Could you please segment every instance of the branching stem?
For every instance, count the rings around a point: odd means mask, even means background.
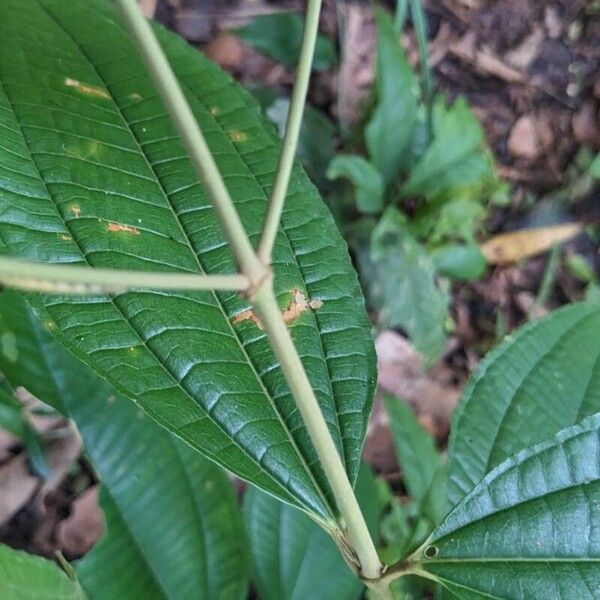
[[[308,0],[303,39],[294,88],[289,108],[283,142],[263,229],[258,248],[258,256],[264,264],[270,264],[272,252],[280,222],[292,169],[302,122],[318,31],[319,17],[321,9],[322,0]]]
[[[168,272],[164,273],[96,268],[74,265],[39,263],[4,257],[0,257],[0,284],[22,290],[76,295],[118,293],[133,289],[196,290],[246,291],[249,287],[248,277],[239,274],[223,275],[209,275]]]

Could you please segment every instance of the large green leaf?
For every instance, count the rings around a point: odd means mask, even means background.
[[[0,240],[9,254],[36,260],[107,267],[214,273],[230,273],[236,268],[212,210],[178,138],[111,3],[100,0],[4,0],[0,25]],[[318,460],[265,335],[251,320],[232,322],[249,304],[235,294],[137,291],[119,295],[76,298],[42,296],[31,299],[45,323],[62,342],[163,426],[236,474],[330,522],[336,510]],[[307,311],[291,325],[292,335],[351,479],[356,477],[375,382],[374,353],[362,297],[344,245],[325,206],[303,172],[295,169],[274,254],[277,296],[283,309],[291,301],[293,287],[324,303],[319,309]],[[277,160],[279,141],[252,98],[209,61],[167,31],[156,31],[181,82],[253,242],[258,237]]]
[[[7,600],[76,600],[85,600],[86,596],[78,583],[72,579],[54,563],[46,559],[15,550],[0,544],[0,598]]]
[[[366,143],[372,162],[381,173],[386,184],[398,176],[399,170],[407,167],[410,160],[410,152],[417,116],[418,81],[409,64],[390,17],[382,10],[377,10],[377,77],[376,86],[377,104],[371,119],[365,130]]]
[[[587,303],[569,306],[526,326],[506,340],[484,360],[464,393],[454,418],[449,448],[448,479],[448,495],[451,507],[461,500],[491,469],[516,452],[550,437],[565,428],[600,410],[600,304]]]
[[[184,598],[238,600],[245,598],[247,585],[247,563],[242,522],[233,488],[222,470],[155,423],[54,341],[16,293],[6,292],[0,296],[0,335],[10,327],[16,326],[18,359],[13,364],[0,355],[0,370],[13,385],[23,385],[41,399],[53,404],[77,424],[87,452],[102,481],[102,502],[107,524],[107,533],[94,549],[75,566],[82,584],[92,600],[135,599],[162,600]],[[61,403],[53,402],[56,396],[60,397]]]
[[[359,600],[365,587],[349,568],[333,540],[307,516],[295,508],[286,505],[256,488],[247,490],[244,501],[244,514],[253,561],[256,584],[262,600]],[[380,510],[374,476],[368,467],[362,467],[356,486],[357,497],[370,530],[375,535],[378,526]]]
[[[458,598],[508,600],[524,599],[595,600],[600,596],[600,516],[598,509],[600,497],[600,415],[594,415],[581,423],[558,433],[554,438],[512,456],[491,472],[458,504],[415,557],[418,562],[414,567],[417,572],[440,582]]]

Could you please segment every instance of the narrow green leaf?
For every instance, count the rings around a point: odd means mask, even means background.
[[[406,330],[415,346],[430,362],[436,359],[443,348],[445,337],[444,327],[447,314],[448,294],[438,287],[435,280],[436,272],[430,257],[425,250],[411,235],[406,226],[404,218],[394,207],[387,209],[373,232],[371,249],[372,267],[367,267],[371,272],[370,299],[374,306],[380,310],[379,319],[382,326],[402,327]]]
[[[257,17],[244,27],[234,31],[244,42],[270,58],[281,63],[289,68],[294,68],[297,63],[301,47],[304,24],[303,18],[295,12],[281,12]],[[335,59],[334,47],[332,41],[323,35],[318,35],[313,63],[313,69],[317,71],[325,70],[331,67]]]
[[[57,564],[49,560],[12,549],[7,546],[0,544],[0,598],[7,600],[66,600],[86,600],[86,596],[78,583],[70,579],[66,573],[59,568]]]
[[[381,175],[372,164],[362,157],[357,155],[336,155],[330,163],[327,172],[327,177],[331,180],[335,180],[345,176],[355,187],[357,208],[360,212],[368,214],[377,213],[383,209],[384,184]]]
[[[413,132],[417,117],[418,82],[408,62],[404,51],[401,46],[390,16],[382,10],[376,10],[377,28],[377,67],[376,86],[377,104],[372,117],[365,130],[366,143],[372,162],[381,173],[385,184],[390,183],[400,171],[408,166]]]
[[[305,514],[294,508],[284,504],[254,487],[246,491],[244,502],[244,514],[253,560],[256,583],[262,600],[358,600],[362,595],[364,587],[345,562],[333,540]],[[374,534],[377,529],[380,512],[374,477],[367,467],[362,467],[356,485],[357,496],[370,529]]]
[[[449,446],[448,479],[448,495],[450,506],[454,506],[493,468],[518,451],[550,437],[565,428],[600,410],[600,304],[585,303],[566,307],[524,327],[515,334],[509,335],[501,345],[486,357],[465,391],[454,417]]]
[[[404,483],[412,498],[418,502],[424,501],[430,489],[435,476],[441,464],[441,457],[431,436],[419,423],[412,409],[403,401],[387,393],[384,397],[385,407],[390,420],[390,428],[398,462],[402,470]]]
[[[232,273],[236,268],[204,191],[111,2],[100,0],[73,3],[69,0],[5,0],[0,27],[0,238],[9,255],[45,261],[107,267],[202,273]],[[30,297],[42,319],[62,343],[162,425],[229,470],[328,522],[337,512],[315,452],[263,331],[251,320],[235,321],[249,306],[248,301],[232,293],[137,291],[119,295],[73,298],[50,296]],[[375,383],[375,355],[360,290],[344,244],[327,210],[303,172],[295,169],[274,253],[276,289],[282,311],[292,300],[294,287],[323,305],[306,311],[289,327],[351,480],[355,480]],[[279,151],[278,136],[253,99],[218,68],[174,35],[157,27],[157,35],[177,73],[253,242],[260,232]]]
[[[596,600],[600,587],[600,547],[598,506],[600,499],[600,413],[572,427],[563,430],[550,440],[517,453],[488,474],[454,509],[413,559],[419,561],[414,570],[438,581],[460,598],[493,598],[499,600],[522,598],[550,598],[558,600]]]
[[[439,96],[433,107],[433,141],[420,159],[411,169],[410,175],[402,190],[404,195],[418,195],[430,198],[455,186],[466,187],[482,179],[490,173],[492,164],[490,159],[482,150],[484,135],[480,124],[463,98],[457,99],[452,107],[446,108],[444,98]]]
[[[598,153],[592,162],[589,169],[592,176],[593,177],[597,179],[600,179],[600,153]]]
[[[107,524],[107,534],[76,567],[82,585],[94,600],[132,599],[167,600],[184,598],[240,600],[245,597],[247,585],[247,565],[242,522],[232,486],[220,468],[203,458],[199,454],[155,423],[54,341],[15,292],[5,291],[0,298],[0,333],[10,324],[18,324],[17,346],[21,359],[14,366],[0,359],[0,370],[13,385],[24,385],[36,396],[53,404],[54,395],[61,397],[60,409],[77,424],[88,454],[103,483],[102,502]]]

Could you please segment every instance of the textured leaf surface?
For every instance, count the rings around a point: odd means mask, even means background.
[[[46,261],[108,267],[215,273],[232,272],[235,267],[213,213],[188,159],[111,3],[101,1],[37,0],[5,0],[0,25],[0,238],[8,254]],[[232,322],[249,305],[235,294],[140,292],[89,298],[45,297],[36,302],[37,309],[59,340],[163,425],[236,474],[327,520],[336,511],[313,448],[264,334],[252,321]],[[317,311],[307,311],[291,325],[293,336],[351,479],[355,479],[374,387],[374,352],[358,284],[343,243],[329,213],[300,169],[294,172],[274,255],[277,293],[282,308],[289,304],[293,287],[324,303]],[[162,30],[157,30],[253,241],[258,237],[280,144],[272,126],[263,119],[255,102],[227,76],[179,39]]]
[[[0,356],[0,370],[13,385],[24,385],[39,398],[53,404],[53,395],[61,397],[58,407],[77,424],[88,454],[103,483],[101,501],[107,524],[107,533],[85,558],[76,565],[80,581],[92,600],[136,599],[177,600],[181,598],[240,600],[245,597],[247,585],[247,564],[242,521],[233,489],[222,470],[158,425],[54,341],[21,299],[13,292],[4,292],[0,300],[0,334],[16,324],[18,362],[10,363]]]
[[[72,580],[52,561],[15,550],[4,545],[0,545],[0,597],[7,600],[80,600],[85,600],[86,596],[78,583]]]
[[[420,569],[441,583],[461,599],[493,598],[499,600],[550,598],[558,600],[594,600],[600,596],[600,514],[597,507],[600,501],[600,415],[594,415],[581,423],[558,433],[555,438],[514,455],[488,474],[456,507],[434,533],[420,554]]]
[[[256,583],[262,600],[358,600],[362,595],[364,587],[346,564],[332,538],[303,513],[253,487],[247,490],[244,502],[244,514],[252,555]],[[374,477],[367,467],[362,468],[357,481],[356,493],[371,532],[376,533],[380,511]]]
[[[410,150],[417,114],[418,82],[409,64],[390,17],[382,10],[378,10],[376,14],[377,22],[377,79],[376,83],[377,103],[374,113],[365,130],[366,144],[372,161],[381,173],[386,184],[390,183],[398,174],[399,170],[407,166],[410,156]]]
[[[508,336],[502,344],[485,359],[465,391],[454,418],[449,448],[448,479],[448,494],[451,507],[463,498],[491,469],[516,452],[550,437],[565,428],[600,410],[600,304],[587,303],[569,306],[526,326],[515,334]]]

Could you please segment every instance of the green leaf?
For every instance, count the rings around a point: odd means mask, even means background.
[[[359,600],[365,587],[347,565],[332,538],[305,514],[254,488],[246,490],[244,501],[244,515],[251,548],[256,584],[262,600]],[[376,532],[380,513],[374,476],[367,467],[362,467],[356,485],[356,493],[371,532]]]
[[[441,458],[435,444],[435,440],[431,436],[420,424],[411,408],[403,401],[387,393],[384,397],[385,408],[390,420],[390,428],[397,458],[403,474],[403,481],[412,498],[418,502],[424,501],[433,483],[436,473],[441,465]]]
[[[474,244],[462,245],[464,244],[450,244],[433,249],[430,253],[431,258],[437,272],[453,279],[470,281],[478,279],[486,272],[487,266],[487,262],[479,248]]]
[[[382,10],[376,10],[377,28],[377,65],[376,86],[377,104],[370,121],[367,125],[365,132],[366,143],[372,163],[382,173],[385,185],[389,183],[397,176],[399,171],[408,167],[412,137],[417,118],[418,81],[409,64],[402,48],[390,17]]]
[[[408,179],[401,189],[405,196],[416,195],[430,198],[455,186],[466,187],[473,184],[490,175],[492,164],[491,159],[482,150],[484,137],[482,128],[464,98],[457,99],[452,107],[446,108],[445,101],[441,96],[434,104],[433,117],[434,139],[419,161],[412,168]]]
[[[54,341],[16,293],[5,291],[0,298],[0,333],[10,324],[18,324],[17,348],[22,359],[13,366],[0,360],[0,369],[13,385],[24,385],[36,396],[51,403],[55,394],[61,398],[60,409],[76,423],[89,456],[103,484],[101,498],[107,524],[107,534],[76,567],[82,585],[94,600],[187,598],[233,600],[245,598],[247,585],[247,564],[242,522],[232,486],[220,468],[203,458],[199,454],[155,423]]]
[[[443,348],[445,337],[444,327],[447,314],[448,295],[436,285],[434,265],[424,248],[411,236],[400,213],[394,207],[387,209],[374,231],[372,238],[371,256],[373,263],[373,281],[370,291],[370,298],[375,307],[380,309],[379,320],[382,326],[402,327],[406,330],[416,348],[431,362],[437,358]]]
[[[321,111],[306,105],[304,112],[296,151],[298,158],[311,178],[320,189],[327,188],[326,168],[335,152],[335,127],[331,120]],[[290,102],[287,98],[278,98],[266,109],[266,115],[277,125],[281,138],[284,134]]]
[[[501,345],[486,357],[466,389],[454,417],[449,446],[448,479],[448,496],[451,507],[456,505],[488,472],[514,453],[548,438],[565,428],[600,410],[600,304],[585,303],[568,306],[522,328],[515,334],[509,335]]]
[[[334,180],[344,177],[350,180],[355,187],[356,195],[356,203],[359,211],[366,214],[379,213],[383,208],[383,203],[384,185],[381,175],[372,164],[362,157],[357,155],[336,155],[330,163],[327,172],[327,176],[330,180]]]
[[[6,0],[0,22],[0,173],[0,237],[9,255],[45,261],[106,267],[201,273],[232,273],[236,268],[211,206],[112,3],[99,0],[74,3],[67,0]],[[316,454],[264,334],[252,321],[233,322],[250,304],[234,293],[136,291],[118,295],[74,298],[55,296],[30,297],[41,317],[59,340],[162,425],[235,474],[331,523],[337,512]],[[274,253],[276,290],[282,310],[291,302],[293,287],[324,303],[319,309],[306,311],[291,326],[292,335],[351,479],[355,479],[375,385],[375,356],[363,301],[344,243],[317,192],[299,168],[295,168]],[[279,139],[253,99],[218,68],[174,35],[157,27],[157,35],[175,69],[253,242],[260,232],[279,151]]]
[[[600,179],[600,153],[598,153],[592,162],[589,169],[590,173],[594,178],[599,179]]]
[[[488,474],[454,509],[412,560],[417,560],[416,571],[441,583],[461,599],[493,598],[499,600],[521,598],[550,598],[558,600],[597,599],[600,588],[600,544],[597,506],[600,502],[600,415],[597,414],[572,427],[563,430],[550,440],[517,453]]]
[[[300,52],[304,27],[304,19],[295,12],[280,12],[255,18],[247,25],[234,31],[244,42],[270,58],[281,63],[289,68],[295,68]],[[313,63],[313,69],[317,71],[325,70],[331,67],[335,59],[334,47],[332,41],[323,35],[319,35],[317,39]]]
[[[85,600],[86,596],[78,583],[74,581],[52,561],[20,551],[14,550],[0,543],[0,597],[7,600],[80,600]]]

